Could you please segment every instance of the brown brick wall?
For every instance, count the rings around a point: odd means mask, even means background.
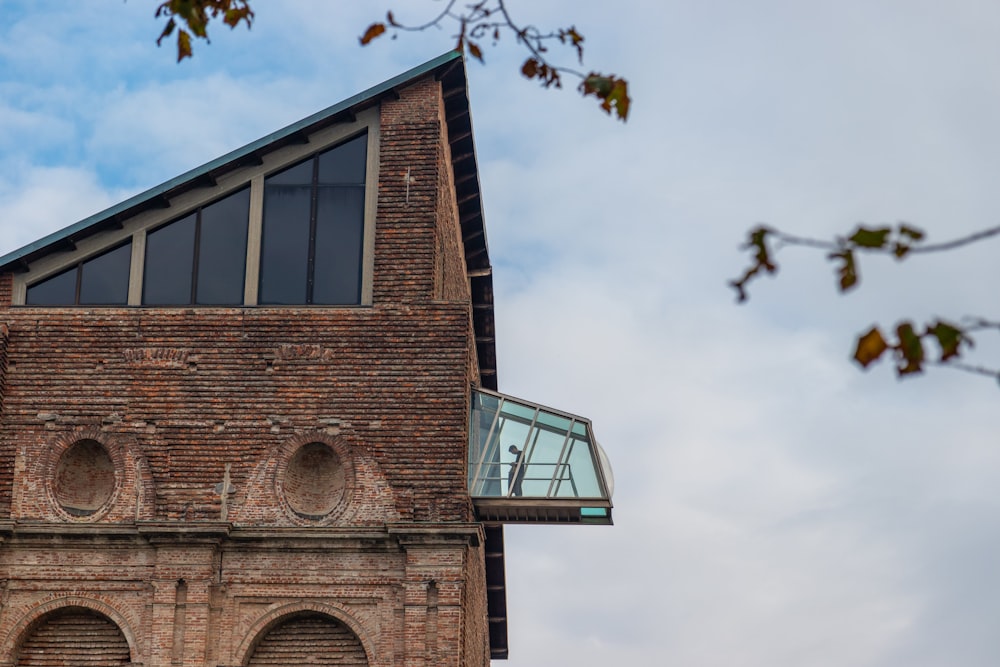
[[[9,516],[13,478],[14,458],[12,449],[0,440],[0,521]],[[0,322],[0,429],[4,429],[5,424],[3,406],[4,398],[6,391],[6,376],[8,368],[8,351],[9,329],[5,323]],[[5,282],[4,278],[9,278],[9,274],[0,276],[0,283]]]
[[[390,540],[369,535],[276,531],[265,540],[248,533],[213,539],[148,527],[138,532],[123,532],[97,539],[79,534],[66,545],[67,536],[44,531],[18,536],[0,554],[0,563],[9,577],[0,622],[0,665],[12,659],[18,647],[10,640],[25,636],[31,626],[51,612],[71,606],[92,609],[113,620],[129,641],[134,662],[162,666],[183,655],[183,665],[239,665],[250,654],[254,642],[275,622],[309,609],[338,619],[356,634],[375,665],[449,665],[455,667],[484,667],[489,662],[479,629],[486,615],[477,599],[477,578],[468,567],[482,557],[478,550],[445,533],[398,533]]]
[[[437,163],[443,166],[438,172],[438,190],[436,220],[436,284],[435,295],[440,299],[461,301],[467,303],[471,302],[470,286],[466,275],[463,244],[457,203],[453,194],[455,190],[451,151],[449,146],[445,122],[445,110],[443,101],[439,104],[438,113],[439,130]]]
[[[462,617],[462,626],[461,631],[464,655],[463,665],[489,665],[490,658],[489,635],[489,625],[486,601],[487,597],[484,546],[481,542],[477,547],[471,547],[466,551],[463,576],[464,583],[463,600],[463,608],[466,610]]]
[[[439,141],[441,130],[437,110],[440,88],[438,82],[428,79],[402,91],[399,100],[384,101],[381,112],[381,143],[378,194],[379,207],[376,229],[374,296],[376,304],[383,302],[403,303],[431,299],[434,286],[436,203],[439,172],[445,167],[440,163]]]
[[[10,306],[12,302],[13,282],[13,275],[10,273],[0,273],[0,307]]]
[[[7,315],[10,331],[9,356],[18,362],[8,372],[1,441],[8,458],[17,450],[50,443],[85,426],[133,441],[150,467],[156,498],[155,518],[219,519],[221,497],[212,487],[222,481],[225,463],[231,463],[232,484],[239,490],[271,452],[297,433],[335,431],[347,449],[377,464],[396,497],[396,512],[418,520],[469,520],[464,501],[468,331],[467,310],[462,304],[429,303],[366,309],[97,309],[12,309]],[[26,507],[18,518],[53,519],[40,510],[28,514]],[[247,503],[267,503],[265,498],[248,498]]]
[[[438,121],[440,130],[437,161],[444,167],[438,171],[438,191],[435,236],[435,299],[470,304],[472,298],[464,261],[464,247],[457,203],[453,194],[455,190],[451,151],[447,136],[444,105],[442,101],[438,106]],[[470,336],[467,363],[470,385],[479,386],[480,382],[474,337]],[[469,307],[469,331],[473,330],[472,311]]]

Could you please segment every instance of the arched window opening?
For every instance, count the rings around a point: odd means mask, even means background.
[[[293,616],[271,627],[256,644],[247,663],[247,667],[288,667],[294,665],[308,665],[312,667],[368,667],[367,656],[359,638],[343,623],[327,615],[313,612]]]
[[[58,665],[71,665],[75,667],[120,667],[131,663],[130,650],[125,636],[112,620],[95,611],[80,607],[70,607],[51,612],[45,616],[29,630],[27,636],[22,643],[15,663],[16,667],[50,667]]]

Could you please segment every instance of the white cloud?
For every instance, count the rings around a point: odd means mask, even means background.
[[[126,174],[131,183],[149,187],[200,165],[327,106],[320,101],[317,94],[301,94],[302,81],[283,79],[271,82],[248,79],[235,79],[223,73],[163,83],[150,83],[136,89],[117,89],[109,92],[99,102],[100,113],[95,115],[86,143],[89,154],[98,156],[103,169],[115,174]]]
[[[958,315],[992,305],[997,277],[996,244],[901,264],[864,260],[862,288],[850,297],[836,296],[831,268],[820,255],[784,250],[780,278],[753,285],[750,305],[737,308],[725,283],[746,265],[736,246],[749,226],[761,219],[796,233],[830,236],[863,221],[912,220],[941,240],[996,222],[1000,95],[993,76],[1000,14],[991,3],[846,2],[833,5],[715,1],[696,4],[516,3],[511,8],[538,25],[575,23],[587,37],[587,65],[631,78],[634,117],[622,126],[570,91],[544,91],[515,75],[523,54],[505,42],[468,68],[496,287],[501,390],[590,417],[617,473],[615,528],[517,527],[508,530],[507,557],[512,666],[607,665],[914,667],[995,665],[1000,657],[992,624],[1000,609],[990,584],[998,536],[996,387],[992,381],[939,371],[899,384],[888,363],[862,374],[849,361],[852,336],[874,321]],[[62,4],[18,7],[24,15],[0,29],[0,231],[6,252],[387,78],[451,47],[447,31],[356,47],[356,35],[387,8],[377,3],[267,2],[251,32],[218,30],[211,45],[196,44],[195,61],[175,66],[169,48],[153,48],[157,26],[142,3],[110,1],[88,11]],[[987,335],[978,348],[996,355]]]
[[[13,174],[9,180],[0,180],[0,227],[2,231],[0,253],[5,254],[110,206],[132,194],[124,191],[109,191],[98,183],[94,173],[84,170],[62,167],[29,167],[22,172]]]

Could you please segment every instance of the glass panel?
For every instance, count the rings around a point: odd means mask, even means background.
[[[537,418],[537,423],[542,426],[546,426],[558,430],[564,434],[570,429],[571,419],[543,411],[540,411]]]
[[[131,240],[124,245],[84,262],[82,267],[80,294],[80,304],[127,304],[130,261],[131,257]]]
[[[598,480],[595,459],[586,443],[576,439],[572,439],[565,460],[565,475],[567,479],[559,483],[557,496],[562,497],[575,497],[598,498],[603,496]]]
[[[472,496],[480,498],[566,499],[579,498],[605,499],[609,497],[600,480],[598,456],[592,449],[588,422],[581,418],[570,418],[535,406],[476,390],[474,394],[470,442],[469,479]]]
[[[566,441],[566,432],[558,433],[546,430],[536,429],[532,441],[532,446],[528,453],[528,470],[526,482],[524,486],[526,495],[545,497],[553,495],[564,484],[569,489],[573,489],[572,472],[562,462],[563,451]]]
[[[78,267],[75,266],[68,270],[28,287],[26,297],[26,305],[71,305],[75,303],[76,297],[76,284]]]
[[[313,165],[313,159],[311,158],[306,160],[267,177],[265,184],[266,186],[277,185],[311,185],[312,181]]]
[[[244,189],[202,209],[199,243],[196,303],[230,305],[243,303],[250,193],[248,189]]]
[[[312,159],[265,179],[264,218],[262,236],[260,288],[259,303],[272,304],[306,304],[311,195]]]
[[[583,507],[580,510],[581,516],[587,518],[594,518],[598,517],[603,518],[608,516],[608,510],[605,508]]]
[[[365,169],[367,145],[367,134],[363,134],[324,153],[319,156],[319,184],[324,185],[365,185]]]
[[[496,497],[502,495],[501,482],[502,475],[500,465],[498,425],[496,417],[500,402],[499,398],[491,395],[474,392],[473,409],[470,425],[469,470],[469,485],[473,495],[490,496]]]
[[[537,411],[536,408],[523,405],[509,399],[504,401],[504,416],[510,418],[516,419],[530,424],[534,419]]]
[[[531,431],[528,425],[521,422],[506,419],[502,413],[495,432],[496,446],[500,458],[502,471],[503,495],[509,495],[514,492],[516,483],[520,478],[523,487],[524,477],[528,471],[527,465],[530,461],[530,447],[527,457],[520,457],[520,452],[525,450],[525,442],[529,437]],[[521,459],[520,466],[516,466],[519,456]]]
[[[364,190],[367,135],[361,135],[315,157],[269,177],[265,181],[264,221],[261,259],[260,302],[282,304],[360,304],[364,221]],[[319,184],[312,183],[314,165]]]
[[[196,226],[196,214],[192,214],[147,234],[143,289],[143,305],[182,305],[191,303],[194,246]]]
[[[359,304],[361,299],[361,273],[364,215],[364,187],[320,187],[318,191],[314,270],[313,304]]]
[[[504,477],[504,495],[532,495],[537,493],[536,481],[531,475],[537,475],[538,471],[531,466],[532,448],[530,442],[531,428],[526,424],[501,417],[499,427],[498,446]],[[527,439],[529,444],[525,445]]]

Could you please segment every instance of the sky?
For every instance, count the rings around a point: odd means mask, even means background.
[[[842,296],[823,254],[789,247],[779,252],[780,273],[751,285],[749,304],[737,305],[727,284],[750,260],[739,246],[749,228],[761,221],[794,234],[831,238],[864,223],[910,222],[942,241],[1000,223],[1000,6],[987,0],[911,0],[620,2],[509,0],[515,18],[541,27],[574,24],[585,37],[585,67],[628,77],[634,105],[628,123],[615,122],[571,90],[545,91],[517,74],[524,55],[508,38],[467,67],[494,282],[500,391],[590,418],[615,471],[615,527],[512,526],[506,532],[510,667],[640,665],[775,667],[992,667],[1000,663],[1000,493],[1000,388],[995,380],[939,368],[902,382],[884,361],[864,373],[850,359],[854,337],[875,323],[995,315],[999,241],[903,262],[864,258],[860,289]],[[451,32],[433,30],[359,47],[357,37],[390,7],[401,20],[421,21],[438,3],[256,0],[253,30],[214,28],[211,44],[196,42],[194,58],[177,65],[171,45],[155,47],[160,28],[151,0],[0,0],[0,255],[438,56],[452,46]],[[1000,346],[986,333],[976,339],[976,361],[998,367]]]

